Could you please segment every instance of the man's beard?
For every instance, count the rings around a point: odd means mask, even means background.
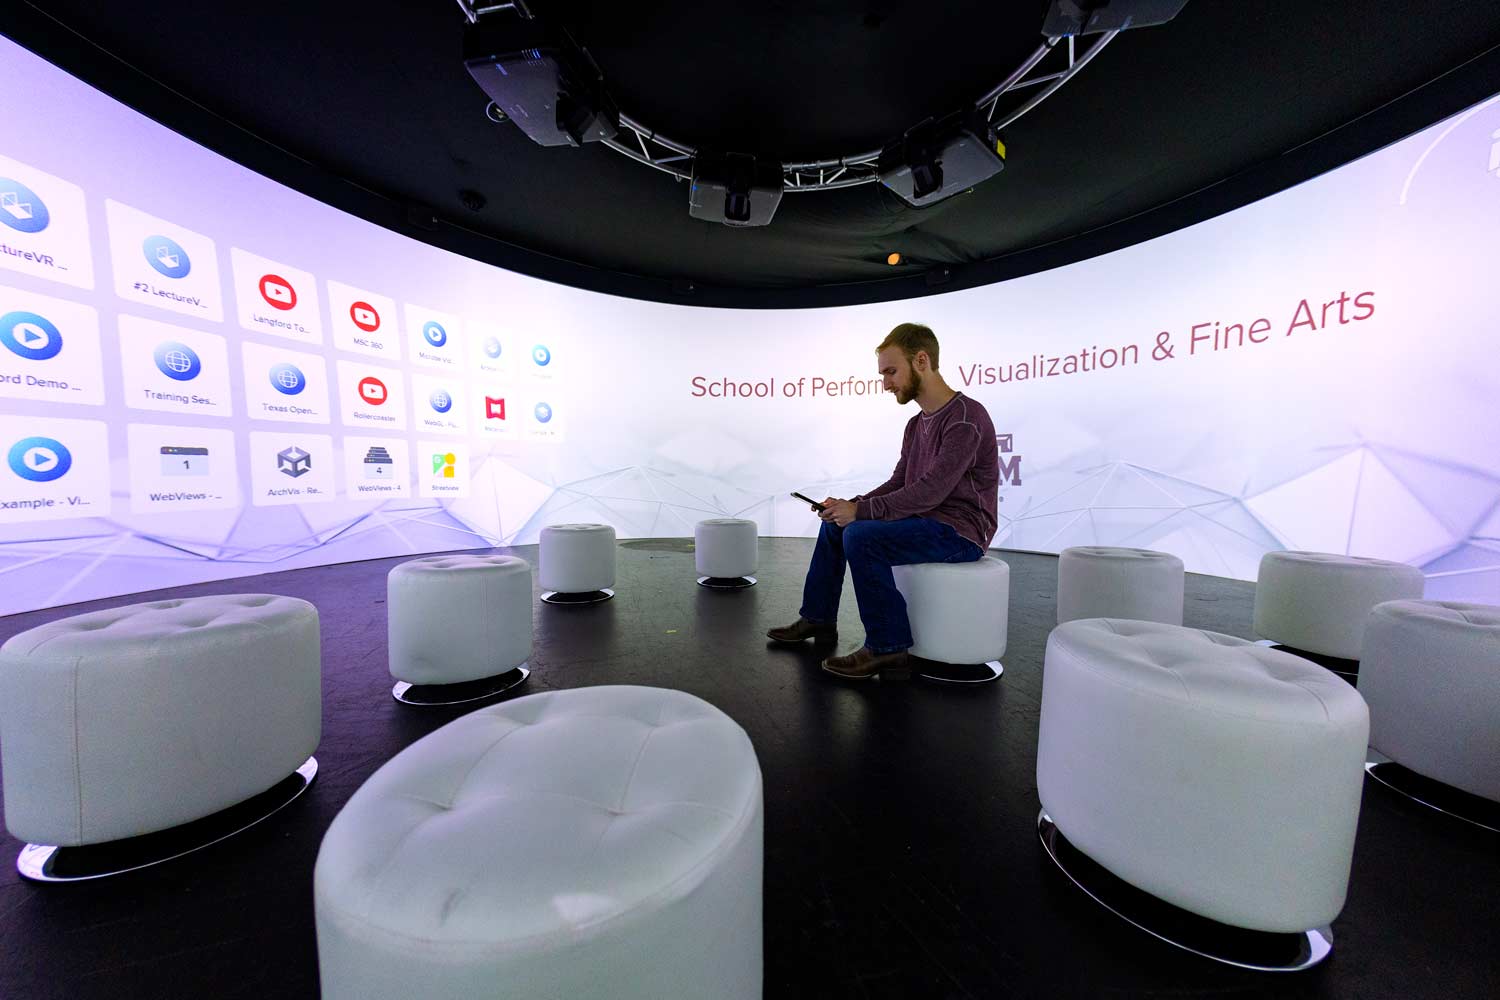
[[[920,373],[912,369],[910,379],[906,385],[898,388],[896,394],[898,404],[904,405],[920,395],[922,384]]]

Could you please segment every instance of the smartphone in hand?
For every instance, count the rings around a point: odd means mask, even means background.
[[[825,509],[825,505],[819,502],[813,500],[797,492],[793,491],[790,495],[809,504],[815,510],[821,513]]]

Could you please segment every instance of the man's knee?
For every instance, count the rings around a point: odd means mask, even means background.
[[[843,534],[842,538],[845,551],[847,555],[857,558],[861,553],[867,550],[874,536],[876,522],[855,520],[842,529]]]

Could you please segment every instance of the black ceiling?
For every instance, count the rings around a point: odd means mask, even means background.
[[[879,185],[787,196],[769,228],[740,231],[689,218],[685,184],[600,146],[545,149],[483,115],[486,100],[461,64],[463,17],[455,0],[217,4],[100,4],[92,0],[9,5],[0,30],[76,75],[200,142],[315,197],[428,242],[550,280],[645,298],[734,306],[819,305],[898,298],[1016,276],[1138,242],[1262,197],[1403,136],[1500,89],[1500,4],[1445,0],[1417,3],[1193,0],[1171,24],[1124,32],[1071,82],[1007,131],[1008,168],[991,181],[925,210],[910,209]],[[532,0],[535,7],[562,20],[595,57],[619,106],[636,119],[684,142],[792,159],[853,153],[877,146],[923,118],[985,93],[1037,45],[1046,2],[846,0],[664,0],[641,4]],[[459,201],[461,189],[481,191],[488,203],[475,213]],[[893,249],[907,259],[898,269],[883,262]],[[436,215],[435,230],[411,225]]]

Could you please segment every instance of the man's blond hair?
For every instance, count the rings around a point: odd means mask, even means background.
[[[937,372],[939,365],[939,347],[937,338],[933,331],[925,325],[904,322],[893,329],[876,349],[877,353],[891,347],[899,347],[910,364],[914,364],[916,354],[923,351],[927,354],[932,372]]]

